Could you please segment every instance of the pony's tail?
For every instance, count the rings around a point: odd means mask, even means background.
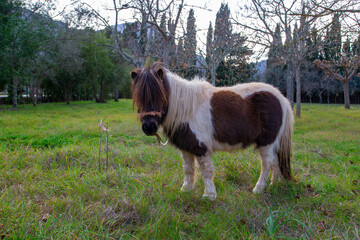
[[[292,111],[290,103],[286,100],[285,114],[285,118],[284,127],[279,139],[279,148],[277,152],[280,170],[284,178],[288,180],[291,180],[291,167],[290,163],[291,155],[291,144],[293,125],[294,120],[293,117],[293,111]]]

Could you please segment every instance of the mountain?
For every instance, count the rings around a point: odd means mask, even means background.
[[[266,60],[262,60],[262,61],[254,63],[255,65],[256,74],[254,75],[254,79],[256,79],[256,81],[263,81],[265,72],[266,70]]]

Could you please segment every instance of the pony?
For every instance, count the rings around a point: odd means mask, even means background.
[[[160,63],[156,63],[151,66],[135,69],[131,72],[132,84],[131,88],[133,103],[137,108],[143,131],[148,136],[156,135],[160,126],[170,142],[180,150],[183,158],[184,180],[181,190],[186,191],[194,189],[196,169],[196,159],[203,179],[205,188],[203,197],[215,200],[217,196],[216,190],[213,180],[215,171],[211,158],[215,151],[231,151],[247,147],[254,144],[260,153],[261,159],[261,171],[258,181],[253,189],[253,193],[261,193],[266,186],[267,180],[272,170],[271,183],[284,179],[291,180],[291,174],[290,158],[291,154],[291,140],[293,124],[293,112],[289,102],[278,89],[268,84],[257,82],[240,84],[228,87],[215,87],[203,79],[197,77],[190,81],[186,80],[164,68]]]

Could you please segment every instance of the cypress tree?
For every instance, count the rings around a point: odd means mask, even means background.
[[[327,33],[325,39],[325,44],[324,48],[325,60],[337,62],[340,60],[341,56],[341,26],[339,16],[339,14],[335,14],[333,18],[332,23],[330,27],[330,29],[327,29]]]
[[[356,38],[352,44],[352,54],[355,56],[360,56],[360,34],[357,39]]]
[[[185,68],[185,56],[184,43],[183,38],[181,38],[178,43],[176,50],[176,52],[175,57],[176,55],[175,62],[176,60],[174,69],[175,71],[175,72],[183,77],[184,77],[186,71]]]
[[[187,26],[185,38],[184,45],[185,54],[187,62],[187,69],[186,78],[190,78],[194,77],[197,73],[196,68],[196,57],[197,59],[196,50],[196,43],[197,45],[196,36],[196,29],[194,11],[193,9],[190,9],[189,15],[187,19]]]
[[[342,50],[345,57],[349,58],[351,55],[351,47],[349,38],[347,38],[347,39],[343,44]]]
[[[206,49],[206,63],[209,64],[210,62],[211,57],[213,53],[212,54],[213,48],[213,29],[211,21],[210,21],[208,30],[207,34]]]
[[[268,56],[266,63],[265,82],[272,84],[281,89],[285,88],[282,86],[284,78],[283,69],[284,66],[283,61],[283,55],[282,51],[283,46],[280,28],[280,24],[277,24],[274,33],[273,37],[273,41],[269,49]]]
[[[222,3],[220,8],[216,16],[214,35],[214,44],[215,48],[214,50],[215,52],[219,51],[222,52],[224,48],[228,48],[227,44],[229,43],[229,40],[232,36],[232,28],[230,20],[230,10],[227,4],[223,3]]]
[[[212,52],[213,56],[221,56],[221,59],[216,59],[219,65],[216,69],[216,75],[220,75],[218,76],[224,75],[218,71],[222,71],[223,67],[219,69],[218,68],[221,64],[222,61],[224,67],[224,62],[223,62],[225,57],[222,53],[229,50],[232,47],[228,45],[231,44],[232,34],[232,28],[230,20],[230,10],[227,4],[223,3],[222,3],[218,12],[217,12],[215,24],[215,28],[213,34]],[[215,85],[214,78],[216,76],[212,76],[213,85]],[[225,84],[221,84],[219,85],[223,85]]]
[[[282,55],[281,50],[283,47],[280,29],[280,24],[277,24],[275,30],[273,38],[273,41],[269,50],[268,55],[267,64],[267,68],[271,68],[272,67],[280,64]]]

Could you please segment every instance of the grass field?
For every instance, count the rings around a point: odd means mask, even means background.
[[[300,239],[359,239],[360,215],[360,107],[353,105],[350,111],[339,105],[303,105],[301,118],[296,120],[294,132],[292,170],[297,181],[288,183],[282,182],[266,188],[263,194],[257,195],[251,194],[260,172],[259,154],[253,148],[233,153],[215,153],[214,162],[216,170],[215,183],[218,193],[217,201],[202,200],[203,184],[200,176],[193,192],[180,192],[183,177],[182,162],[179,151],[169,145],[160,146],[154,137],[147,137],[142,133],[130,100],[122,100],[117,103],[98,104],[87,102],[78,102],[68,105],[61,103],[35,106],[23,105],[17,110],[10,110],[10,106],[2,106],[0,112],[0,239],[249,239],[293,238]],[[101,118],[110,131],[108,166],[106,170],[106,133],[97,126]],[[99,171],[99,154],[101,140],[101,162]]]

